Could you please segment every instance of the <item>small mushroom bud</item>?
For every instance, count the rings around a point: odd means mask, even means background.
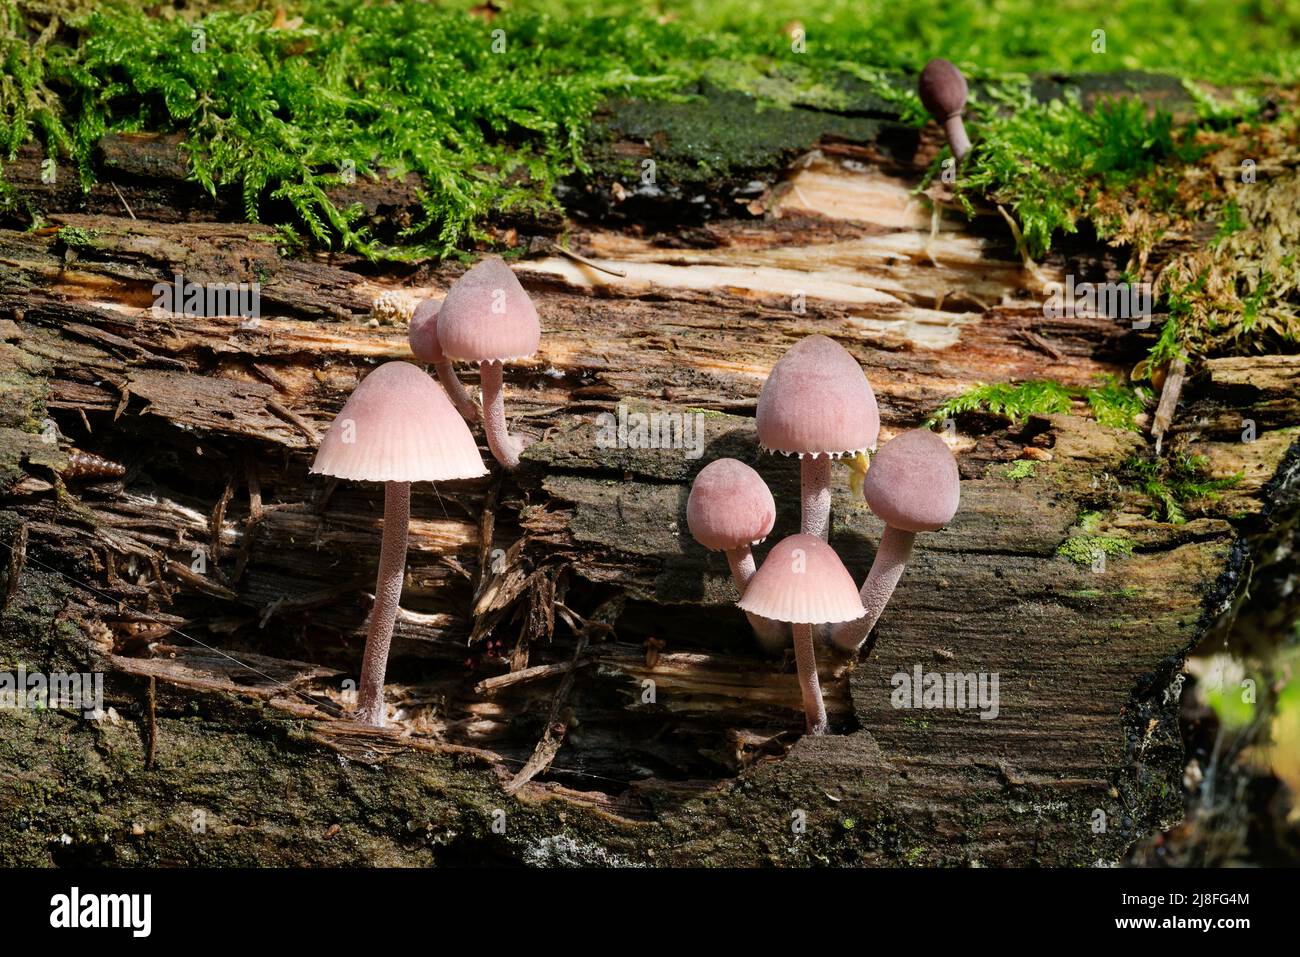
[[[512,470],[518,467],[526,440],[508,432],[504,408],[503,363],[533,356],[540,344],[540,325],[538,315],[529,297],[509,267],[498,257],[487,257],[470,269],[452,286],[443,302],[438,318],[438,341],[447,358],[479,363],[485,433],[491,453],[502,466]]]
[[[751,580],[739,605],[743,610],[765,618],[792,623],[796,662],[808,734],[823,734],[828,724],[817,671],[812,628],[816,625],[840,623],[860,617],[864,610],[852,578],[832,548],[819,537],[805,534],[789,536],[777,544]]]
[[[921,73],[918,86],[919,96],[925,108],[944,129],[955,160],[960,163],[971,147],[964,127],[962,115],[965,107],[967,95],[967,83],[959,69],[949,61],[937,58],[929,61]]]
[[[876,556],[860,594],[866,614],[835,629],[832,633],[832,643],[846,652],[856,652],[869,635],[887,604],[910,557],[916,532],[939,530],[950,521],[959,506],[960,482],[956,461],[941,437],[926,429],[917,429],[900,434],[883,445],[872,461],[863,483],[863,494],[870,508],[886,525]]]
[[[705,549],[725,552],[739,597],[743,597],[748,584],[756,571],[751,546],[764,540],[773,528],[775,520],[775,504],[768,486],[754,469],[736,459],[724,458],[707,464],[695,477],[687,503],[687,523],[692,535]],[[786,644],[787,632],[779,623],[746,613],[756,636],[766,650],[775,652]]]
[[[411,316],[408,341],[413,354],[421,361],[434,366],[437,376],[456,408],[469,424],[476,423],[480,417],[477,405],[457,376],[452,362],[441,349],[438,339],[437,324],[441,300],[426,299],[417,306]]]

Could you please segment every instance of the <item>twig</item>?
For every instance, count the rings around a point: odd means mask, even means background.
[[[532,754],[526,763],[504,788],[507,795],[514,795],[530,781],[548,768],[559,751],[573,715],[572,710],[563,706],[574,684],[576,672],[575,666],[585,652],[588,642],[588,631],[584,628],[579,634],[569,667],[556,691],[545,729]]]
[[[230,579],[233,584],[239,582],[251,558],[256,525],[261,522],[263,513],[260,484],[255,460],[250,456],[245,456],[245,469],[249,501],[248,506],[248,514],[245,521],[243,536],[236,559],[236,564]]]
[[[1160,454],[1164,435],[1172,423],[1186,375],[1186,361],[1180,357],[1172,361],[1167,372],[1160,399],[1152,421],[1151,432],[1156,441],[1156,455]]]
[[[475,693],[489,695],[508,687],[527,682],[551,677],[567,673],[575,666],[575,662],[571,661],[536,666],[486,679],[475,685]]]
[[[145,765],[147,769],[152,769],[155,763],[157,740],[156,700],[156,678],[151,676],[148,681],[147,694],[148,731],[147,750]]]
[[[1007,223],[1015,241],[1016,247],[1022,257],[1023,266],[1034,278],[1041,288],[1046,285],[1046,281],[1038,266],[1029,254],[1024,242],[1023,235],[1019,225],[1003,206],[999,204],[997,209]]]
[[[306,420],[274,398],[268,397],[266,403],[269,410],[296,426],[313,445],[319,443],[319,436],[315,430]]]
[[[219,563],[222,553],[222,533],[224,529],[226,509],[233,498],[236,486],[236,473],[232,470],[229,474],[227,482],[223,492],[214,506],[209,522],[210,541],[209,548],[209,555],[214,567]]]
[[[1065,358],[1063,353],[1043,337],[1027,329],[1021,328],[1017,334],[1021,339],[1034,348],[1042,352],[1058,362]]]
[[[133,211],[118,187],[117,187],[115,183],[110,181],[110,183],[127,212],[133,221],[137,219]]]
[[[553,250],[569,258],[595,269],[620,278],[626,278],[626,272],[600,264],[590,259],[563,247],[553,241],[551,245]]]
[[[267,381],[280,392],[289,393],[292,391],[290,386],[282,376],[271,367],[261,363],[254,362],[251,367]]]
[[[10,558],[4,597],[0,609],[7,608],[17,592],[19,584],[25,565],[27,555],[28,533],[28,525],[24,523],[19,526],[16,545],[10,546]]]

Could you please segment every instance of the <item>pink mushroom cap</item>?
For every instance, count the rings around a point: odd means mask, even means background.
[[[857,585],[833,549],[818,536],[797,534],[785,538],[772,549],[747,586],[743,598],[737,603],[741,609],[764,618],[800,624],[827,624],[856,620],[866,614]]]
[[[687,523],[693,537],[705,548],[716,551],[730,551],[762,541],[773,529],[776,514],[774,499],[767,485],[754,469],[736,459],[724,458],[709,463],[696,476],[687,502]]]
[[[471,362],[504,362],[531,356],[537,351],[540,341],[540,322],[534,305],[510,268],[498,257],[486,257],[464,274],[451,288],[443,301],[439,314],[437,337],[442,350],[449,358]]]
[[[956,460],[948,447],[938,435],[927,429],[915,429],[900,434],[884,444],[871,460],[863,485],[864,497],[872,511],[888,525],[909,532],[936,531],[951,520],[959,505],[960,481]]]
[[[757,406],[757,430],[760,444],[768,450],[789,454],[836,457],[865,451],[875,446],[879,430],[879,411],[874,393],[861,367],[843,347],[825,336],[815,335],[799,341],[776,363],[762,389]]]
[[[470,430],[439,384],[417,366],[406,362],[395,361],[379,366],[358,385],[322,438],[311,472],[351,480],[385,482],[438,481],[479,477],[487,473]]]
[[[445,361],[446,357],[439,343],[437,326],[441,300],[435,299],[425,299],[418,304],[411,317],[408,335],[410,349],[417,359],[428,364],[436,364]]]
[[[927,63],[919,77],[918,90],[922,102],[927,111],[940,122],[963,112],[967,97],[967,83],[960,70],[946,59],[934,58]]]

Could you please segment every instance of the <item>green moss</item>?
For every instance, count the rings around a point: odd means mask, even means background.
[[[1135,422],[1136,416],[1144,410],[1147,402],[1147,393],[1142,389],[1126,385],[1113,377],[1100,377],[1096,385],[1083,389],[1083,396],[1098,423],[1106,427],[1140,431]]]
[[[1016,424],[1031,414],[1053,414],[1069,412],[1072,406],[1073,392],[1066,386],[1052,380],[1032,380],[1016,384],[1006,383],[980,384],[941,405],[926,421],[930,428],[960,413],[982,411],[1005,418]]]
[[[1176,152],[1172,118],[1160,110],[1149,116],[1145,105],[1138,98],[1105,101],[1089,112],[1073,97],[1040,105],[1031,102],[1026,90],[1014,111],[989,118],[980,128],[980,137],[967,160],[957,186],[957,197],[973,215],[975,202],[987,200],[1006,206],[1018,219],[1023,250],[1036,259],[1047,252],[1056,233],[1075,233],[1078,218],[1090,215],[1099,195],[1128,186],[1167,158],[1189,159],[1188,152]]]
[[[1033,460],[1017,460],[1004,469],[1004,475],[1008,478],[1014,481],[1018,481],[1022,479],[1031,477],[1035,474],[1036,464]]]
[[[1218,151],[1205,162],[1211,167],[1241,166],[1247,158],[1261,169],[1278,169],[1258,182],[1238,182],[1242,177],[1226,177],[1197,209],[1189,210],[1189,219],[1218,218],[1219,230],[1212,243],[1180,253],[1162,270],[1161,291],[1167,299],[1169,317],[1140,372],[1151,374],[1173,358],[1294,350],[1300,339],[1300,272],[1296,267],[1296,250],[1300,242],[1300,174],[1294,169],[1300,152],[1300,131],[1293,119],[1275,127],[1253,126],[1220,142]]]
[[[1078,529],[1086,534],[1092,534],[1096,532],[1100,525],[1102,517],[1101,513],[1096,511],[1084,511],[1079,514],[1076,525]]]
[[[1107,557],[1123,557],[1132,554],[1134,546],[1131,540],[1113,536],[1100,536],[1078,535],[1069,538],[1058,547],[1057,554],[1079,565],[1090,566]]]
[[[250,220],[275,203],[291,209],[295,227],[322,244],[337,244],[376,254],[382,251],[361,222],[360,207],[340,208],[327,194],[351,174],[374,178],[414,172],[422,178],[422,215],[401,235],[408,255],[445,250],[478,235],[476,224],[492,212],[536,213],[554,206],[554,182],[582,164],[579,147],[597,103],[619,94],[657,95],[685,85],[681,64],[707,52],[710,45],[687,27],[665,25],[648,37],[649,17],[552,17],[540,12],[507,11],[488,24],[461,11],[421,4],[355,4],[318,0],[303,5],[301,26],[273,28],[271,12],[214,12],[197,19],[152,16],[122,3],[72,17],[76,33],[57,44],[35,29],[52,22],[11,2],[0,8],[0,31],[18,88],[0,99],[0,141],[8,155],[34,135],[75,164],[88,185],[95,144],[106,131],[183,130],[194,179],[210,191],[237,190]]]
[[[1072,412],[1075,400],[1085,401],[1098,421],[1107,427],[1137,430],[1133,419],[1145,407],[1145,396],[1143,392],[1124,385],[1112,377],[1103,377],[1094,386],[1074,387],[1051,380],[1031,380],[1015,384],[1005,383],[981,384],[940,406],[927,420],[927,426],[933,427],[958,414],[969,412],[987,412],[1017,423],[1032,415],[1046,415]]]
[[[65,226],[58,229],[57,236],[60,241],[70,248],[89,247],[93,244],[93,232],[81,227]]]
[[[1241,231],[1246,228],[1239,206],[1234,200],[1229,200],[1225,205],[1220,215],[1218,231],[1214,241],[1217,245],[1230,236]]]
[[[1111,4],[1103,23],[1090,8],[1068,5],[1045,9],[1029,0],[988,5],[977,0],[918,0],[903,7],[880,0],[783,0],[757,8],[739,0],[662,0],[656,5],[527,0],[485,16],[469,14],[476,0],[439,4],[302,0],[288,8],[288,24],[248,2],[149,5],[0,0],[0,53],[7,81],[0,88],[0,154],[8,158],[32,138],[72,165],[89,185],[96,143],[106,131],[178,131],[184,133],[196,182],[240,196],[250,220],[268,215],[319,243],[401,258],[452,251],[489,238],[480,225],[491,214],[531,217],[556,209],[555,186],[587,166],[593,115],[602,104],[636,98],[620,120],[632,129],[679,123],[697,132],[666,158],[669,172],[687,181],[784,151],[813,120],[823,134],[860,136],[882,116],[918,126],[925,119],[911,83],[924,61],[940,50],[970,74],[977,145],[959,186],[965,201],[988,198],[1007,205],[1021,220],[1026,248],[1035,254],[1091,210],[1095,197],[1180,156],[1180,140],[1166,115],[1147,116],[1135,102],[1117,102],[1088,114],[1068,95],[1044,106],[1033,101],[1026,72],[1161,70],[1222,83],[1300,79],[1300,52],[1286,38],[1300,25],[1300,9],[1271,10],[1268,18],[1242,16],[1229,6],[1201,8],[1191,17],[1177,0]],[[370,178],[417,173],[423,185],[420,215],[397,236],[372,236],[360,207],[331,198],[351,170]],[[675,110],[705,85],[748,97],[743,122],[713,122],[705,111]],[[1219,102],[1188,86],[1203,122],[1222,124],[1259,108],[1248,91],[1234,102]],[[1100,22],[1107,34],[1104,53],[1088,41]],[[0,202],[11,207],[16,197],[0,182]],[[805,32],[796,44],[788,27],[797,20]],[[810,115],[799,106],[839,113]],[[784,108],[765,118],[761,106]]]
[[[822,113],[774,106],[751,95],[704,86],[702,97],[684,102],[635,99],[618,101],[610,107],[599,138],[589,146],[589,159],[594,166],[634,182],[640,177],[642,158],[623,155],[620,151],[626,141],[646,141],[654,144],[655,183],[689,199],[715,182],[746,175],[748,171],[778,169],[822,136],[829,135],[856,142],[872,141],[881,127],[880,119]]]
[[[1176,454],[1157,459],[1131,458],[1124,463],[1121,475],[1123,481],[1134,486],[1151,501],[1151,518],[1174,524],[1184,524],[1187,520],[1187,510],[1201,504],[1216,501],[1222,491],[1235,487],[1243,478],[1242,472],[1223,478],[1212,478],[1208,471],[1208,459],[1203,456]]]

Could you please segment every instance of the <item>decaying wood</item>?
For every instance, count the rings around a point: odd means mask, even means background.
[[[217,222],[224,210],[196,200],[182,223],[123,186],[138,219],[104,210],[54,213],[42,231],[0,231],[1,538],[10,551],[1,649],[11,663],[109,671],[110,718],[94,722],[63,712],[0,715],[0,859],[7,863],[782,863],[1085,864],[1118,860],[1134,839],[1178,815],[1177,664],[1243,587],[1253,537],[1289,522],[1297,477],[1300,358],[1214,359],[1188,381],[1165,441],[1207,457],[1212,474],[1243,479],[1181,527],[1153,521],[1146,498],[1118,478],[1146,438],[1099,426],[1080,408],[1012,426],[978,415],[954,423],[963,505],[947,530],[919,537],[914,557],[862,661],[819,661],[834,735],[802,739],[794,663],[762,657],[734,605],[727,565],[691,542],[683,516],[690,480],[705,462],[729,454],[758,467],[779,501],[777,537],[797,527],[797,465],[757,451],[752,414],[765,374],[793,341],[815,331],[836,337],[871,377],[888,439],[978,382],[1047,378],[1079,386],[1130,369],[1150,339],[1102,317],[1043,315],[1038,284],[1064,276],[1063,257],[1026,271],[1000,218],[939,218],[913,190],[926,155],[880,163],[877,147],[833,140],[764,190],[761,218],[718,219],[683,243],[662,235],[570,222],[570,244],[596,266],[545,249],[516,266],[543,319],[542,351],[506,369],[511,425],[535,439],[518,474],[415,490],[409,562],[387,691],[400,716],[394,729],[363,729],[345,720],[373,585],[382,490],[307,475],[315,440],[364,373],[382,360],[409,358],[404,327],[366,324],[373,296],[398,285],[413,295],[441,294],[464,267],[451,264],[391,276],[348,257],[282,258],[268,229]],[[999,714],[894,708],[893,675],[923,671],[997,673]],[[262,314],[255,319],[154,314],[152,286],[181,272],[189,282],[259,282]],[[700,417],[700,449],[608,447],[596,416],[625,411]],[[833,544],[859,580],[869,566],[882,526],[850,493],[845,469],[835,473]],[[1080,565],[1059,551],[1076,537],[1120,539],[1133,549]],[[71,447],[123,465],[124,474],[66,483]],[[1071,249],[1070,270],[1104,269],[1099,250]],[[165,163],[155,144],[114,162]],[[1031,459],[1032,475],[1011,478],[1006,463]]]
[[[1163,438],[1172,423],[1180,399],[1187,369],[1186,360],[1180,357],[1170,362],[1155,413],[1152,418],[1151,433],[1155,441],[1157,454],[1162,450]]]

